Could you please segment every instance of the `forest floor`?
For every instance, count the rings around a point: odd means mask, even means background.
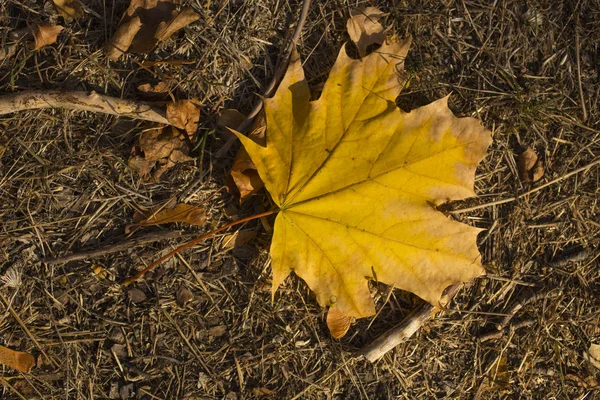
[[[586,356],[590,344],[600,344],[600,5],[596,0],[564,1],[374,1],[387,15],[382,25],[414,39],[405,64],[411,80],[398,99],[399,106],[407,111],[450,94],[450,106],[456,115],[477,117],[493,134],[493,145],[477,171],[475,187],[480,197],[446,205],[445,210],[475,209],[451,214],[451,218],[484,229],[478,241],[488,275],[465,286],[445,312],[426,324],[413,337],[374,363],[355,357],[357,351],[404,318],[422,300],[382,285],[376,287],[377,316],[357,321],[343,340],[330,338],[324,313],[303,281],[291,276],[271,301],[269,251],[272,221],[252,221],[243,227],[256,233],[255,239],[231,251],[221,234],[177,256],[126,289],[118,284],[186,239],[165,240],[86,260],[54,264],[44,260],[122,242],[135,211],[172,200],[205,206],[209,221],[203,228],[178,225],[145,228],[139,233],[180,231],[189,238],[258,211],[267,195],[262,193],[241,205],[224,187],[239,143],[222,158],[214,157],[228,139],[217,126],[219,110],[230,107],[248,113],[271,78],[299,18],[302,1],[183,0],[202,16],[147,55],[127,55],[117,62],[107,62],[103,49],[128,5],[127,0],[83,0],[85,16],[70,23],[62,20],[49,2],[38,0],[8,0],[0,3],[0,37],[34,23],[59,23],[65,26],[56,43],[35,51],[24,44],[0,62],[0,95],[29,90],[82,90],[139,100],[138,85],[168,80],[176,99],[196,98],[202,103],[202,116],[191,160],[166,171],[159,183],[147,184],[126,164],[142,125],[137,121],[84,111],[46,109],[0,115],[0,272],[6,283],[0,287],[0,345],[48,357],[28,375],[5,367],[1,372],[0,398],[82,399],[121,398],[160,399],[484,399],[489,398],[598,399],[599,372]],[[311,87],[323,84],[341,46],[348,41],[346,19],[364,1],[313,1],[298,47]],[[519,178],[516,158],[529,145],[544,163],[545,176],[533,184]],[[176,301],[184,287],[192,297],[189,302]],[[514,310],[515,316],[501,331],[496,328]]]

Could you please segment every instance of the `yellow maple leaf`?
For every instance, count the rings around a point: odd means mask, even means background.
[[[406,82],[402,69],[411,40],[391,37],[375,52],[359,60],[351,59],[342,47],[318,101],[310,101],[310,92],[299,60],[292,61],[280,86],[273,97],[264,101],[267,125],[265,147],[238,133],[267,188],[280,210],[276,219],[271,249],[274,292],[292,270],[315,292],[320,305],[334,307],[347,316],[362,317],[374,314],[374,306],[367,281],[373,279],[413,293],[437,306],[444,289],[454,283],[471,280],[483,274],[476,239],[479,229],[450,220],[433,207],[444,202],[474,196],[474,172],[491,142],[491,134],[474,118],[456,118],[447,106],[447,97],[406,114],[396,106],[395,99]]]

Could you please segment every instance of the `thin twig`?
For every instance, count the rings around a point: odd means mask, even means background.
[[[575,35],[575,42],[576,62],[577,70],[578,86],[581,104],[583,121],[587,121],[587,112],[585,103],[585,99],[582,86],[581,72],[580,59],[580,50],[579,31],[578,27],[579,23],[579,18],[576,18]]]
[[[506,315],[498,325],[497,323],[496,329],[482,334],[478,336],[479,340],[483,342],[500,338],[504,335],[505,328],[509,325],[511,321],[520,310],[527,305],[538,300],[555,297],[561,294],[561,290],[551,290],[549,291],[542,291],[536,292],[526,291],[510,308],[507,312]]]
[[[219,228],[201,236],[182,245],[160,258],[144,269],[122,282],[122,285],[127,286],[136,281],[168,259],[184,250],[201,242],[208,238],[213,236],[232,227],[252,220],[257,219],[277,213],[280,210],[272,210],[266,212],[250,216],[233,222],[220,227]]]
[[[448,212],[451,214],[456,214],[468,212],[492,206],[497,205],[503,204],[515,201],[520,198],[534,193],[570,177],[588,169],[600,163],[600,157],[590,163],[582,167],[572,171],[562,176],[537,187],[530,190],[518,196],[500,200],[495,201],[471,207],[450,211]]]
[[[273,91],[283,76],[286,70],[290,60],[296,48],[298,41],[307,18],[308,13],[310,6],[311,0],[304,0],[302,8],[297,26],[286,51],[286,55],[282,60],[279,66],[275,72],[270,82],[266,87],[263,93],[263,97],[270,97]],[[255,118],[262,109],[263,105],[262,99],[259,99],[251,111],[246,118],[237,129],[237,131],[244,133],[252,124]],[[228,140],[215,154],[215,158],[221,158],[226,154],[237,139],[237,136],[232,135]]]
[[[183,237],[192,235],[182,235],[182,232],[178,231],[172,231],[168,232],[155,232],[146,234],[142,236],[132,238],[116,243],[108,244],[98,248],[83,251],[56,258],[49,258],[42,261],[48,264],[60,264],[75,261],[100,257],[106,255],[128,250],[149,244],[155,242],[170,239]]]
[[[144,102],[122,99],[99,94],[94,91],[90,92],[76,91],[72,92],[52,91],[24,91],[22,92],[0,96],[0,115],[28,110],[46,108],[63,108],[105,113],[120,116],[156,122],[169,125],[171,124],[166,117],[166,111],[152,107],[150,104]]]
[[[363,357],[369,361],[374,362],[382,358],[385,354],[410,338],[427,321],[435,316],[441,309],[428,303],[425,303],[415,309],[401,322],[393,328],[378,337],[368,345],[363,348],[358,354],[359,357]],[[463,284],[459,283],[449,287],[446,291],[441,302],[445,307],[451,300]]]

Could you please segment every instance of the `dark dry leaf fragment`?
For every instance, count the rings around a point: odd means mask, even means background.
[[[193,300],[194,296],[184,285],[180,285],[178,289],[176,295],[176,301],[179,306],[183,308],[189,301]]]
[[[528,183],[532,182],[536,182],[541,179],[544,175],[544,168],[542,160],[538,156],[538,155],[531,147],[527,147],[526,150],[519,154],[518,163],[519,174],[522,181]]]
[[[146,300],[146,296],[144,292],[139,289],[135,288],[130,288],[128,291],[128,295],[131,302],[134,303],[138,303],[142,302]]]

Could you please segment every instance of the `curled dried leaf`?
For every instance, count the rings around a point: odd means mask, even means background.
[[[372,44],[382,44],[385,40],[385,34],[384,27],[377,21],[381,18],[388,15],[375,7],[368,7],[357,10],[351,12],[351,16],[347,22],[347,30],[351,40],[354,42],[357,47],[360,57],[365,57],[367,48]]]
[[[243,146],[238,151],[226,182],[231,192],[239,194],[241,204],[250,197],[264,187],[264,183],[260,177],[256,167],[250,156]],[[253,125],[252,130],[248,137],[257,143],[265,145],[265,137],[266,125],[264,113],[261,112],[257,117]],[[223,115],[218,122],[234,131],[246,117],[242,118],[243,114],[236,115],[235,113],[230,112]]]
[[[189,155],[189,147],[184,135],[177,128],[169,126],[165,127],[160,126],[148,129],[141,134],[139,141],[132,149],[130,158],[128,164],[131,168],[137,170],[142,176],[142,180],[149,183],[158,182],[163,173],[176,164],[193,160]]]
[[[107,55],[108,59],[112,61],[117,61],[129,48],[135,37],[142,27],[142,23],[139,17],[134,17],[125,22],[121,25],[119,27],[111,39],[108,44]]]
[[[69,22],[75,19],[80,18],[84,16],[84,12],[83,8],[81,4],[78,0],[52,0],[58,12],[65,20]]]
[[[352,322],[353,318],[349,316],[344,314],[334,307],[330,307],[328,311],[326,320],[327,326],[329,330],[332,337],[336,339],[339,339],[345,336]]]
[[[29,373],[33,369],[36,364],[35,356],[25,352],[16,351],[0,345],[0,364],[10,367],[22,372]]]
[[[166,115],[169,122],[174,126],[178,128],[183,129],[187,132],[190,137],[197,131],[200,115],[200,108],[195,101],[187,100],[180,100],[167,104]]]
[[[180,285],[178,289],[176,295],[176,300],[177,304],[181,307],[184,307],[189,301],[193,300],[194,296],[184,285]]]
[[[522,181],[528,183],[532,182],[536,182],[541,179],[544,175],[544,169],[543,162],[538,155],[531,147],[527,147],[520,155],[519,153],[518,164],[519,174]]]
[[[122,19],[121,25],[111,39],[111,46],[109,50],[109,58],[115,62],[124,52],[141,53],[149,53],[161,41],[166,39],[178,30],[197,20],[200,16],[191,8],[186,8],[180,12],[176,10],[176,1],[168,0],[132,0]],[[131,23],[135,18],[140,22]],[[112,50],[118,47],[118,51]]]
[[[205,209],[202,207],[180,203],[171,208],[164,208],[152,213],[146,218],[136,223],[128,225],[126,229],[127,234],[131,228],[137,226],[150,226],[178,222],[182,222],[197,226],[203,226],[206,222],[206,216]]]
[[[64,29],[62,26],[54,25],[38,25],[32,31],[35,42],[34,46],[34,50],[37,50],[47,45],[55,43],[57,40],[58,34]]]

